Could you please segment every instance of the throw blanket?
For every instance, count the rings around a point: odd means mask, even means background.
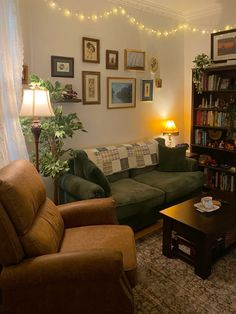
[[[133,168],[142,168],[147,166],[154,165],[158,164],[158,141],[151,139],[148,140],[130,144],[125,144],[114,146],[101,147],[88,149],[85,149],[89,159],[93,161],[103,172],[106,175],[110,175],[122,171]]]

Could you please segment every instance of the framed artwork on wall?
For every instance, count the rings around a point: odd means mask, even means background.
[[[98,63],[100,62],[100,41],[97,39],[96,39],[84,37],[82,39],[82,50],[83,62]]]
[[[141,84],[140,83],[141,87],[140,86],[141,93],[141,101],[152,101],[153,99],[153,80],[140,80]]]
[[[233,59],[236,59],[236,29],[230,29],[232,30],[223,31],[211,34],[211,57],[214,62],[222,62]]]
[[[106,50],[106,69],[109,69],[118,70],[118,62],[119,64],[118,55],[118,51],[112,50]]]
[[[145,53],[144,51],[135,50],[131,50],[125,49],[124,53],[125,69],[126,70],[133,70],[144,71],[145,69],[145,64],[146,60]]]
[[[136,105],[136,79],[134,78],[129,78],[111,77],[107,77],[107,108],[110,109],[131,108],[135,107]]]
[[[55,56],[51,56],[51,76],[54,77],[68,77],[73,78],[74,76],[74,58],[69,57]]]
[[[100,104],[100,97],[101,99],[100,92],[100,72],[84,71],[82,71],[82,84],[83,100],[83,104]]]

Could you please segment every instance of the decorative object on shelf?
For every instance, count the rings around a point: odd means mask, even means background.
[[[119,58],[118,51],[114,50],[106,50],[106,69],[118,70]]]
[[[23,85],[27,85],[28,83],[28,65],[23,65],[22,74],[22,83]]]
[[[51,177],[54,181],[55,185],[54,196],[55,201],[57,201],[57,186],[56,182],[59,176],[63,173],[69,170],[68,160],[65,157],[66,154],[73,154],[73,149],[71,148],[64,149],[64,140],[67,138],[72,138],[75,132],[78,131],[87,132],[84,128],[82,123],[76,113],[70,113],[65,116],[62,112],[62,107],[57,105],[54,109],[54,116],[46,118],[40,120],[41,124],[40,148],[39,155],[40,165],[39,166],[40,172],[43,176],[47,177]],[[32,140],[32,134],[29,130],[33,119],[25,118],[21,118],[21,127],[26,138],[30,143]],[[34,153],[32,154],[31,159],[35,159]]]
[[[144,51],[135,50],[131,50],[125,49],[124,51],[125,69],[126,70],[132,70],[145,71],[145,64],[146,60],[145,55],[146,55]]]
[[[150,69],[152,73],[156,73],[159,67],[158,61],[157,57],[154,57],[154,56],[150,58]]]
[[[74,58],[69,57],[55,56],[51,56],[51,76],[54,77],[66,77],[73,78],[74,76]]]
[[[100,97],[101,99],[100,92],[100,72],[84,71],[82,71],[82,80],[83,100],[83,104],[100,104]]]
[[[222,130],[219,130],[211,129],[209,130],[208,131],[208,135],[210,139],[215,140],[220,140],[220,137],[221,139],[223,133]],[[221,146],[220,148],[222,148]]]
[[[155,84],[156,88],[162,88],[162,79],[160,78],[156,78],[155,80]]]
[[[203,72],[208,66],[212,64],[212,61],[209,56],[203,53],[198,55],[197,55],[193,61],[194,65],[193,72],[193,82],[195,86],[197,91],[199,94],[202,93],[203,87],[202,82],[202,78]]]
[[[228,30],[219,32],[211,34],[211,57],[214,62],[227,62],[225,61],[230,60],[234,59],[236,64],[236,29],[230,29]]]
[[[46,88],[49,92],[50,98],[52,102],[74,101],[79,101],[77,92],[73,91],[72,86],[71,84],[67,84],[63,87],[60,82],[56,81],[54,85],[48,80],[44,80],[38,77],[38,76],[34,74],[30,76],[30,86],[42,88]]]
[[[136,79],[134,78],[126,78],[112,77],[108,77],[107,80],[107,108],[110,109],[128,108],[132,108],[136,106]]]
[[[140,83],[141,95],[141,101],[152,101],[153,99],[153,80],[143,80],[141,79],[140,81],[141,85]]]
[[[53,109],[52,109],[48,90],[36,88],[30,89],[23,89],[23,100],[21,109],[20,116],[27,117],[33,117],[33,122],[31,125],[31,131],[34,137],[35,149],[35,165],[38,172],[39,170],[39,149],[38,151],[39,144],[39,140],[41,132],[41,125],[39,121],[39,117],[49,117],[54,116]]]
[[[82,39],[82,50],[83,62],[98,63],[100,63],[100,41],[97,39],[96,39],[84,37]]]
[[[163,123],[163,135],[168,135],[168,146],[171,147],[172,145],[172,136],[175,135],[179,135],[179,133],[174,121],[172,120],[165,120]]]

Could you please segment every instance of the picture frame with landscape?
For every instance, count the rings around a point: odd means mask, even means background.
[[[73,78],[74,76],[74,58],[70,57],[56,56],[51,56],[51,76],[54,77],[68,77]]]
[[[114,50],[106,50],[106,69],[118,70],[118,66],[119,58],[118,51]]]
[[[136,106],[136,79],[134,78],[112,77],[107,77],[107,108],[110,109],[131,108],[137,107]]]
[[[125,66],[125,70],[132,70],[141,71],[145,71],[146,55],[145,51],[125,49],[124,54]]]
[[[82,88],[83,100],[83,104],[100,104],[101,100],[100,89],[100,72],[86,71],[82,71]]]
[[[100,63],[100,41],[97,39],[85,37],[83,37],[82,40],[82,58],[83,62],[98,63]]]
[[[213,61],[217,63],[220,62],[227,62],[227,60],[229,60],[236,59],[236,29],[230,29],[232,30],[220,31],[222,32],[212,33],[211,36],[211,57]]]

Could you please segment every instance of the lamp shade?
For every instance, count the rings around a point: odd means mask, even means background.
[[[34,89],[24,89],[23,92],[23,100],[21,109],[20,114],[20,116],[41,117],[44,116],[54,116],[54,113],[52,108],[48,90],[40,89],[32,88]]]
[[[165,122],[164,120],[163,127],[163,133],[170,134],[174,133],[178,133],[178,130],[176,126],[174,121],[172,120],[166,120]]]

